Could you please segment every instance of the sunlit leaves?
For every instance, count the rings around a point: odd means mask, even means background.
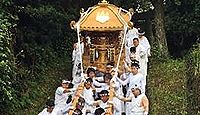
[[[12,44],[11,46],[12,36],[11,29],[16,26],[15,22],[16,16],[15,16],[9,12],[9,8],[12,4],[12,1],[10,0],[2,0],[0,3],[0,76],[1,74],[0,81],[0,92],[1,96],[0,103],[0,109],[1,107],[0,113],[3,110],[6,111],[7,107],[10,106],[15,94],[13,93],[15,92],[12,86],[12,84],[15,78],[15,69],[14,71],[15,66],[13,62],[14,62],[14,58],[12,52]]]

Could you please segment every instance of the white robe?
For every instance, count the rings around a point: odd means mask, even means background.
[[[126,44],[127,47],[130,47],[132,45],[133,39],[133,38],[137,36],[138,38],[138,29],[137,29],[133,27],[132,29],[128,30],[126,37],[127,37],[126,40],[125,44]]]
[[[76,43],[77,44],[75,49],[74,47],[74,49],[72,55],[72,60],[74,63],[73,62],[72,76],[73,80],[72,81],[73,84],[77,84],[80,83],[82,78],[81,77],[81,71],[79,67],[78,67],[81,62],[80,56],[81,54],[81,58],[83,53],[84,53],[84,44],[83,43],[79,44],[81,45],[81,53],[79,49],[78,43]]]
[[[147,74],[147,62],[148,60],[145,49],[140,43],[136,48],[136,52],[135,53],[137,60],[138,62],[139,60],[140,71],[146,78]],[[130,50],[128,54],[130,55],[130,53],[131,55]],[[133,47],[132,45],[129,49],[132,47]]]
[[[123,109],[124,103],[116,97],[113,97],[114,115],[121,115],[122,113],[122,111],[124,108]],[[123,95],[122,86],[118,80],[116,80],[118,79],[114,77],[113,79],[115,84],[114,89],[115,89],[115,93],[118,95]]]
[[[126,36],[125,45],[125,52],[126,58],[129,57],[129,49],[131,45],[132,47],[133,42],[133,38],[138,37],[138,29],[134,28],[129,30],[128,31]]]
[[[150,52],[150,48],[151,48],[148,40],[145,36],[141,37],[144,39],[139,39],[139,43],[144,47],[145,51],[146,51],[147,57],[151,55]],[[148,62],[148,61],[147,60],[147,62]]]
[[[72,104],[73,103],[68,103],[70,104],[66,104],[63,108],[55,108],[57,109],[56,112],[57,110],[57,115],[64,115],[68,114],[69,111]]]
[[[64,88],[62,87],[58,87],[55,93],[55,108],[53,108],[59,111],[65,109],[67,108],[65,107],[69,104],[66,103],[69,95],[72,95],[72,92],[66,93],[62,92],[64,91]]]
[[[57,112],[54,108],[53,111],[51,113],[47,112],[47,108],[44,108],[46,109],[42,109],[44,110],[37,115],[57,115]]]
[[[131,101],[131,106],[130,104],[131,109],[131,113],[128,115],[144,115],[144,111],[145,112],[143,105],[142,107],[141,104],[142,98],[146,95],[144,94],[140,94],[137,98],[133,97]]]
[[[93,115],[95,108],[95,106],[93,106],[94,100],[93,94],[93,90],[91,88],[89,89],[84,88],[83,93],[82,91],[82,95],[85,100],[85,104],[84,108],[87,110],[85,111],[89,110]]]
[[[145,83],[144,79],[145,80],[143,75],[141,73],[137,73],[136,75],[131,74],[133,73],[129,73],[127,74],[126,72],[126,79],[127,80],[123,81],[120,79],[117,80],[122,84],[125,85],[129,84],[128,89],[127,87],[127,92],[126,97],[134,96],[133,95],[131,89],[135,87],[137,85],[138,88],[140,88],[142,93],[145,93],[145,84],[143,83]],[[130,109],[131,111],[130,105],[131,103],[130,102],[126,102],[126,108],[125,106],[126,112],[127,113],[125,114],[130,115]]]
[[[99,107],[103,108],[106,112],[106,108],[108,105],[107,104],[109,103],[105,102],[105,103],[101,100],[100,99]]]
[[[139,43],[144,47],[146,55],[145,56],[145,60],[143,64],[143,70],[144,68],[143,72],[144,70],[143,74],[145,77],[145,85],[146,83],[147,69],[148,64],[147,66],[148,60],[148,56],[151,56],[150,51],[150,45],[147,38],[146,38],[144,35],[142,40],[140,39],[139,38]]]
[[[143,80],[145,80],[143,75],[141,73],[137,73],[136,75],[131,74],[133,73],[129,73],[125,75],[127,75],[127,76],[126,80],[122,81],[121,79],[117,78],[117,80],[118,80],[120,84],[125,85],[129,84],[129,86],[127,91],[127,95],[128,97],[131,93],[131,89],[135,87],[136,87],[140,88],[142,93],[146,92],[145,91],[145,83],[144,85],[145,81]]]

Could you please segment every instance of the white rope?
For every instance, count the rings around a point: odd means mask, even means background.
[[[119,19],[120,17],[124,25],[124,34],[121,46],[120,53],[119,55],[117,64],[115,74],[114,76],[116,77],[118,73],[119,66],[122,53],[123,50],[126,37],[126,34],[128,26],[126,22],[120,15],[120,14],[123,9],[121,8],[119,8],[119,10],[118,15],[119,13]],[[125,9],[125,11],[126,11],[126,10]],[[113,76],[113,78],[114,78],[114,77]]]
[[[89,11],[92,9],[93,9],[93,7],[89,7],[87,11],[85,12],[84,13],[84,14],[81,18],[76,24],[77,31],[78,43],[80,53],[79,57],[80,56],[81,70],[81,76],[82,80],[81,80],[82,82],[85,78],[84,77],[83,67],[82,54],[82,48],[81,50],[82,46],[81,48],[80,38],[80,34],[79,36],[80,32],[80,24],[83,19],[87,16]]]
[[[81,81],[85,80],[84,76],[83,67],[82,54],[82,52],[80,40],[80,34],[79,36],[80,32],[80,24],[83,19],[90,14],[87,12],[89,12],[95,7],[89,7],[85,13],[84,11],[84,14],[76,24],[75,27],[76,25],[78,39],[78,44],[80,53],[80,57],[81,69],[81,76],[82,80]]]
[[[82,58],[82,48],[81,50],[82,46],[81,48],[80,38],[80,34],[79,36],[80,32],[80,25],[81,24],[77,23],[77,32],[78,40],[78,44],[79,48],[78,46],[79,50],[80,54],[79,53],[80,58],[81,70],[81,78],[84,79],[83,67]]]
[[[125,25],[124,28],[124,34],[122,42],[120,51],[117,64],[115,74],[114,76],[117,76],[118,72],[117,74],[119,66],[122,53],[123,50],[126,37],[127,25]]]

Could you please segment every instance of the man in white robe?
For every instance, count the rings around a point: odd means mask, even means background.
[[[148,115],[149,109],[149,102],[147,97],[143,92],[142,94],[140,88],[132,88],[132,93],[133,95],[126,98],[125,98],[122,96],[116,94],[116,97],[126,102],[130,102],[131,103],[130,106],[130,113],[127,115]]]
[[[75,43],[74,45],[74,49],[72,55],[73,68],[72,71],[72,79],[73,77],[72,83],[76,85],[76,84],[80,83],[82,79],[81,76],[81,67],[79,66],[81,66],[80,62],[81,64],[81,59],[79,58],[82,58],[82,54],[84,53],[84,44],[82,41],[80,45],[81,45],[81,52],[80,52],[78,43]]]
[[[95,100],[94,99],[94,95],[95,91],[94,93],[95,90],[92,86],[92,78],[88,78],[88,80],[87,78],[84,84],[84,88],[82,93],[82,97],[85,99],[85,107],[84,107],[86,110],[87,114],[94,114],[95,106],[93,104]]]
[[[138,34],[139,38],[139,44],[141,44],[144,48],[146,54],[145,57],[144,69],[145,68],[144,76],[147,76],[147,69],[148,57],[151,56],[150,51],[150,47],[151,49],[148,39],[144,36],[145,32],[140,29]]]
[[[129,25],[129,29],[126,36],[126,43],[125,43],[127,47],[130,47],[132,44],[133,36],[137,36],[138,34],[138,29],[134,27],[134,26],[133,22],[131,22],[127,25]]]
[[[97,71],[93,68],[91,67],[87,69],[87,77],[85,78],[91,78],[93,80],[92,85],[92,86],[96,88],[96,93],[101,91],[102,89],[103,86],[104,88],[107,87],[107,84],[101,82],[105,81],[104,80],[104,78],[102,77],[96,77],[95,71]],[[99,81],[100,79],[101,83]]]
[[[67,87],[69,87],[69,85],[70,81],[64,80],[63,79],[61,86],[56,89],[55,96],[55,109],[59,111],[66,109],[67,104],[68,106],[67,102],[69,95],[72,95],[73,93],[73,91]]]
[[[114,109],[114,115],[121,115],[124,110],[124,102],[123,102],[117,98],[115,97],[113,97],[113,101],[112,99],[113,103]],[[120,84],[116,79],[115,83],[115,87],[114,85],[115,91],[115,93],[122,95],[123,95],[122,89],[122,85],[120,85]]]
[[[139,45],[139,41],[138,37],[135,37],[133,40],[133,46],[136,47],[136,53],[135,53],[137,58],[139,59],[136,61],[139,61],[140,71],[143,75],[145,78],[147,74],[147,56],[145,55],[147,55],[144,47],[140,44]]]
[[[54,110],[54,107],[55,105],[53,100],[49,100],[46,102],[46,106],[48,106],[42,110],[44,111],[42,111],[37,115],[57,115],[57,112],[55,108]]]
[[[132,88],[136,86],[140,88],[141,88],[143,94],[144,92],[145,94],[145,85],[144,76],[142,74],[138,72],[139,66],[137,63],[132,63],[131,66],[130,71],[131,72],[126,74],[127,77],[125,81],[123,81],[120,79],[119,79],[116,77],[119,82],[124,85],[128,85],[126,97],[128,97],[132,95],[131,90]],[[130,104],[128,101],[126,104],[126,114],[128,114],[129,115],[130,111]]]
[[[104,109],[105,112],[108,105],[109,96],[109,92],[107,90],[103,90],[100,92],[100,96],[101,100],[96,101],[95,104],[95,105],[99,106],[99,107]]]
[[[132,45],[132,43],[134,36],[138,36],[138,29],[134,27],[134,26],[133,22],[129,22],[131,23],[128,23],[129,27],[128,29],[129,29],[126,35],[125,46],[125,53],[126,57],[129,57],[129,53],[130,51],[129,50],[131,49],[129,49]]]
[[[144,31],[140,29],[138,32],[139,43],[144,47],[147,54],[147,56],[151,56],[150,51],[151,47],[149,42],[146,36],[144,36],[145,32]]]

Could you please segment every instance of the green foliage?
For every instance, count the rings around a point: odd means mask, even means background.
[[[150,99],[150,114],[154,115],[158,115],[162,114],[167,115],[187,115],[187,114],[191,115],[195,115],[199,113],[200,113],[199,109],[200,107],[199,103],[200,91],[200,87],[199,89],[200,83],[200,77],[199,79],[200,73],[200,51],[200,47],[198,42],[191,50],[185,58],[180,60],[175,60],[168,58],[164,59],[161,57],[159,57],[159,51],[156,50],[156,47],[153,48],[153,57],[150,61],[150,65],[148,83],[148,95]]]
[[[185,59],[187,62],[187,88],[188,94],[187,98],[188,104],[188,113],[191,114],[196,114],[200,113],[200,102],[199,104],[200,98],[199,100],[200,94],[200,63],[200,43],[197,43],[189,53],[186,57]]]
[[[8,107],[11,106],[12,103],[14,99],[16,99],[15,95],[15,91],[13,87],[12,86],[13,83],[15,78],[15,72],[14,58],[12,50],[12,35],[11,30],[15,27],[15,23],[16,17],[12,14],[9,12],[9,8],[12,4],[12,1],[10,0],[3,0],[0,4],[0,71],[1,78],[0,76],[0,96],[1,94],[0,103],[0,113],[3,113],[8,110]]]
[[[69,26],[69,23],[73,16],[74,15],[69,15],[65,12],[59,7],[56,7],[47,2],[43,2],[39,4],[35,3],[34,2],[34,6],[31,2],[24,7],[20,7],[18,14],[19,18],[19,22],[17,28],[15,48],[17,65],[17,70],[16,81],[14,85],[14,89],[16,90],[16,94],[18,98],[15,102],[16,104],[9,109],[13,110],[8,113],[11,114],[16,113],[21,115],[32,114],[36,114],[45,106],[40,106],[46,103],[45,102],[49,96],[53,97],[55,89],[60,81],[64,78],[69,80],[71,76],[64,76],[70,73],[69,62],[65,61],[70,60],[71,48],[73,42],[76,34],[73,34]],[[20,110],[16,110],[15,108],[20,108]]]
[[[172,32],[187,32],[187,34],[192,33],[200,33],[200,27],[199,29],[200,20],[199,22],[200,14],[200,1],[196,0],[192,0],[189,2],[177,0],[175,1],[169,0],[168,2],[167,0],[166,11],[166,27],[167,31]]]
[[[20,93],[24,96],[20,96],[18,100],[20,105],[18,108],[22,108],[18,110],[15,110],[15,114],[24,115],[35,115],[37,114],[44,109],[45,105],[46,102],[48,98],[54,98],[54,94],[56,89],[60,83],[62,79],[68,79],[69,77],[69,73],[71,73],[71,66],[70,62],[66,61],[70,59],[65,58],[61,58],[57,57],[52,63],[47,64],[45,68],[41,67],[39,67],[44,69],[44,71],[36,75],[38,78],[34,80],[29,78],[31,80],[24,80],[20,82],[22,82],[26,81],[26,86],[22,89],[27,89]],[[33,77],[35,76],[30,76]]]
[[[168,46],[170,51],[173,56],[176,56],[183,57],[196,41],[198,38],[200,31],[200,19],[199,21],[200,15],[200,1],[198,0],[190,0],[190,2],[189,2],[182,0],[167,0],[165,6],[165,18],[166,32],[168,40]]]
[[[42,103],[43,105],[49,96],[53,97],[54,91],[61,79],[70,79],[71,76],[64,76],[69,74],[71,70],[70,62],[66,62],[70,59],[72,44],[75,40],[74,39],[76,34],[70,28],[69,24],[72,18],[74,20],[75,15],[68,12],[67,13],[59,6],[57,7],[47,2],[42,2],[38,4],[34,1],[26,4],[25,6],[18,6],[20,2],[13,3],[12,1],[4,1],[0,3],[1,8],[0,9],[0,32],[1,48],[0,57],[1,61],[0,65],[2,78],[1,76],[0,81],[0,92],[1,96],[0,105],[0,112],[4,114],[18,114],[23,115],[32,114],[36,114],[43,108]],[[18,18],[14,14],[18,15],[19,19],[16,26],[16,21]],[[16,8],[16,10],[14,11],[8,8]]]
[[[187,95],[186,78],[185,65],[184,61],[178,60],[167,59],[163,61],[159,61],[156,59],[152,59],[150,62],[150,66],[148,80],[148,85],[147,83],[148,89],[147,88],[148,94],[148,96],[150,100],[150,114],[153,115],[186,115],[187,113],[187,99],[186,101]]]
[[[50,5],[38,5],[37,7],[33,7],[29,5],[23,9],[21,13],[28,16],[28,19],[24,20],[23,21],[23,16],[20,23],[23,24],[27,22],[25,21],[29,21],[32,23],[28,23],[25,27],[24,29],[24,25],[18,29],[20,29],[18,36],[23,38],[23,42],[27,43],[28,46],[21,46],[21,49],[29,50],[30,49],[25,49],[31,45],[30,47],[34,49],[36,45],[37,46],[44,48],[44,49],[49,47],[53,48],[56,52],[59,51],[61,52],[57,54],[67,53],[65,51],[69,51],[71,47],[72,42],[75,37],[73,34],[69,33],[71,31],[69,27],[69,20],[73,18],[69,16],[62,11],[60,11],[56,9]],[[18,41],[21,42],[22,40]]]
[[[116,5],[126,9],[133,8],[135,11],[135,13],[139,13],[146,12],[150,10],[152,10],[152,5],[150,1],[151,0],[126,0],[128,1],[120,0],[110,0],[110,2]]]

